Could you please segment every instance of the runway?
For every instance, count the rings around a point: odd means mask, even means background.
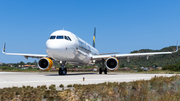
[[[139,74],[133,73],[135,74],[127,73],[116,73],[112,72],[108,74],[101,74],[101,75],[97,73],[69,73],[66,75],[59,75],[56,73],[35,73],[17,72],[0,72],[0,88],[8,87],[12,87],[14,86],[18,87],[22,87],[23,85],[28,86],[28,85],[36,87],[39,85],[45,85],[50,86],[48,85],[54,84],[57,86],[59,86],[61,84],[65,85],[65,86],[69,84],[94,84],[106,82],[126,82],[144,79],[146,80],[150,79],[156,75],[157,76],[166,76],[168,77],[176,74]],[[83,81],[83,76],[85,79],[85,81]]]

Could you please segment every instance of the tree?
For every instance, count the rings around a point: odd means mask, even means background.
[[[29,65],[33,64],[31,62],[27,62],[28,66]]]
[[[23,65],[24,65],[26,64],[22,61],[18,64]]]
[[[158,64],[157,63],[153,63],[153,67],[158,67]]]
[[[4,70],[10,70],[14,69],[14,67],[2,66],[1,69]]]
[[[121,69],[122,68],[126,66],[123,64],[120,65]]]

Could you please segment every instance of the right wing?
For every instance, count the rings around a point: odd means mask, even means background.
[[[34,58],[39,58],[48,57],[48,55],[36,54],[30,54],[16,53],[6,53],[5,50],[5,46],[6,44],[4,42],[4,47],[2,51],[2,53],[6,54],[7,55],[17,55],[24,56],[27,60],[29,57]]]
[[[120,58],[124,58],[137,57],[147,56],[147,60],[149,57],[150,56],[161,54],[170,54],[174,53],[178,51],[178,42],[177,44],[176,51],[168,52],[156,52],[142,53],[137,53],[123,54],[119,54],[105,55],[93,55],[91,59],[94,60],[99,60],[106,59],[110,57]]]

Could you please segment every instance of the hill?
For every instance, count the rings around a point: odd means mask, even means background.
[[[146,57],[138,57],[130,58],[130,62],[128,64],[127,59],[120,59],[120,65],[121,67],[125,66],[130,67],[150,67],[157,66],[155,67],[159,66],[161,67],[166,65],[175,64],[180,61],[180,51],[177,52],[173,54],[163,55],[158,55],[150,56],[148,60],[147,61]],[[176,46],[169,46],[171,47],[166,47],[160,50],[158,50],[144,49],[132,51],[131,53],[139,53],[154,52],[163,52],[174,51],[176,50]]]

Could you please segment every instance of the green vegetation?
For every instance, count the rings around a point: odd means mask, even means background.
[[[17,68],[5,66],[2,66],[1,69],[4,70],[13,70]]]
[[[49,86],[49,89],[54,90],[56,90],[56,88],[55,84],[53,84]]]
[[[62,88],[65,86],[62,84],[60,84],[59,87]]]
[[[10,101],[8,100],[17,101],[23,101],[27,100],[32,101],[60,101],[58,100],[67,101],[87,101],[85,100],[92,101],[143,101],[179,101],[180,97],[180,76],[176,75],[175,76],[169,77],[155,77],[149,80],[141,80],[129,82],[123,82],[119,83],[117,82],[111,83],[113,82],[107,82],[96,84],[90,84],[86,85],[76,84],[73,85],[73,89],[60,90],[56,90],[55,87],[57,86],[53,85],[51,85],[48,87],[52,89],[47,89],[46,85],[38,86],[36,88],[29,86],[6,88],[0,89],[0,101]]]
[[[179,62],[173,65],[166,65],[162,67],[162,70],[166,70],[175,71],[180,71],[180,60]]]
[[[28,69],[24,69],[12,67],[6,66],[2,66],[0,67],[0,71],[3,70],[1,71],[6,71],[19,72],[37,72],[38,71],[39,73],[39,68],[35,68],[29,67]]]
[[[68,85],[66,86],[68,87],[72,87],[74,85],[70,84]]]
[[[150,56],[148,60],[147,61],[146,57],[138,57],[130,58],[130,62],[128,64],[127,59],[120,59],[120,64],[124,64],[125,67],[136,68],[144,66],[145,67],[153,67],[153,66],[157,67],[161,67],[167,65],[175,64],[180,61],[180,51],[177,52],[172,54],[158,55]],[[139,53],[154,52],[163,52],[174,51],[176,50],[176,46],[169,46],[171,47],[166,47],[160,50],[156,50],[144,49],[133,51],[130,53]]]
[[[21,72],[32,72],[39,71],[39,68],[35,68],[31,67],[31,66],[35,66],[36,67],[37,66],[37,62],[35,61],[31,63],[31,62],[26,63],[26,64],[22,61],[19,63],[11,63],[5,64],[4,62],[1,66],[0,64],[0,71],[6,71]],[[23,68],[22,69],[23,65],[30,65],[29,67]]]

